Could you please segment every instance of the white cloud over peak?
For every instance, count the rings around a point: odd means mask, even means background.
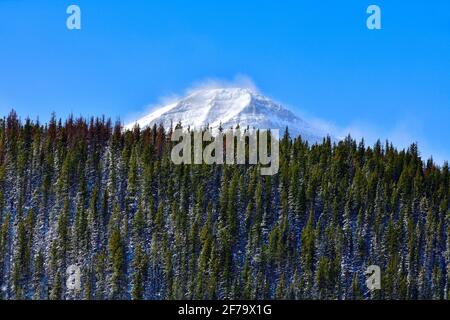
[[[433,157],[434,161],[439,165],[443,165],[446,160],[450,159],[450,154],[445,150],[439,150],[433,147],[433,143],[427,139],[422,121],[413,117],[409,116],[396,122],[393,126],[387,128],[383,125],[374,123],[366,120],[354,119],[348,119],[348,124],[338,125],[328,119],[319,118],[309,114],[295,106],[295,107],[280,103],[285,107],[293,111],[300,117],[317,130],[319,134],[325,135],[329,134],[337,139],[342,139],[350,134],[355,139],[359,141],[364,138],[367,146],[374,145],[378,139],[383,143],[387,140],[399,149],[406,149],[413,143],[418,143],[423,160]],[[239,88],[248,89],[257,93],[261,93],[254,81],[248,76],[240,74],[230,80],[215,78],[208,78],[194,83],[180,94],[173,94],[160,97],[156,103],[147,105],[144,112],[136,114],[128,115],[126,120],[130,123],[151,113],[160,107],[169,105],[195,92],[202,90],[209,90],[221,88]]]

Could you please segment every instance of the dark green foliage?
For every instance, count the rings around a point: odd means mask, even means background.
[[[258,167],[246,165],[231,166],[173,165],[170,159],[171,143],[163,127],[123,131],[119,123],[113,126],[104,119],[68,119],[64,124],[53,117],[47,126],[27,120],[22,124],[14,113],[0,122],[0,298],[5,299],[390,299],[450,299],[450,176],[448,164],[438,168],[431,160],[423,163],[416,145],[400,152],[388,143],[368,147],[349,138],[336,144],[328,138],[321,144],[311,146],[300,138],[290,139],[287,132],[280,144],[280,172],[272,177],[259,176]],[[382,271],[382,290],[370,293],[365,284],[365,271],[369,265],[379,265]],[[80,266],[82,290],[67,288],[67,267]]]

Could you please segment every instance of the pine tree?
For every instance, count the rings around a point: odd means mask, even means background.
[[[144,298],[145,284],[145,280],[147,276],[147,258],[143,251],[142,247],[140,245],[136,248],[135,255],[133,264],[134,270],[133,279],[132,300],[141,300]]]
[[[118,228],[114,228],[111,233],[109,244],[109,253],[111,268],[111,285],[110,298],[115,300],[123,298],[124,294],[124,250],[120,231]]]

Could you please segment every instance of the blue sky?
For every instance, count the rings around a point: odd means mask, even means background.
[[[293,1],[241,0],[205,1],[145,0],[117,1],[93,0],[54,1],[0,0],[0,115],[6,115],[13,107],[23,119],[27,116],[46,121],[54,110],[58,116],[77,115],[106,115],[126,121],[141,113],[164,96],[183,93],[186,89],[211,78],[228,81],[244,76],[252,80],[262,93],[287,105],[308,119],[330,127],[337,134],[351,133],[358,137],[365,136],[370,143],[377,138],[388,138],[401,148],[417,140],[424,156],[432,154],[439,163],[450,158],[450,0],[425,1],[375,0]],[[71,4],[79,5],[82,12],[82,31],[69,31],[66,27],[66,8]],[[366,9],[371,4],[380,5],[382,12],[382,30],[371,31],[366,28]]]

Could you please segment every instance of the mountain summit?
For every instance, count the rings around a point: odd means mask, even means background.
[[[239,124],[240,128],[280,129],[280,136],[288,126],[290,135],[294,137],[300,135],[305,139],[311,142],[320,142],[325,135],[320,129],[315,128],[279,104],[250,89],[236,88],[223,88],[221,89],[206,89],[194,91],[186,97],[171,104],[160,107],[148,115],[130,124],[125,128],[132,129],[136,124],[142,128],[162,124],[167,128],[180,122],[184,128],[190,127],[198,129],[211,128],[216,131],[221,125],[223,129],[236,128]]]

